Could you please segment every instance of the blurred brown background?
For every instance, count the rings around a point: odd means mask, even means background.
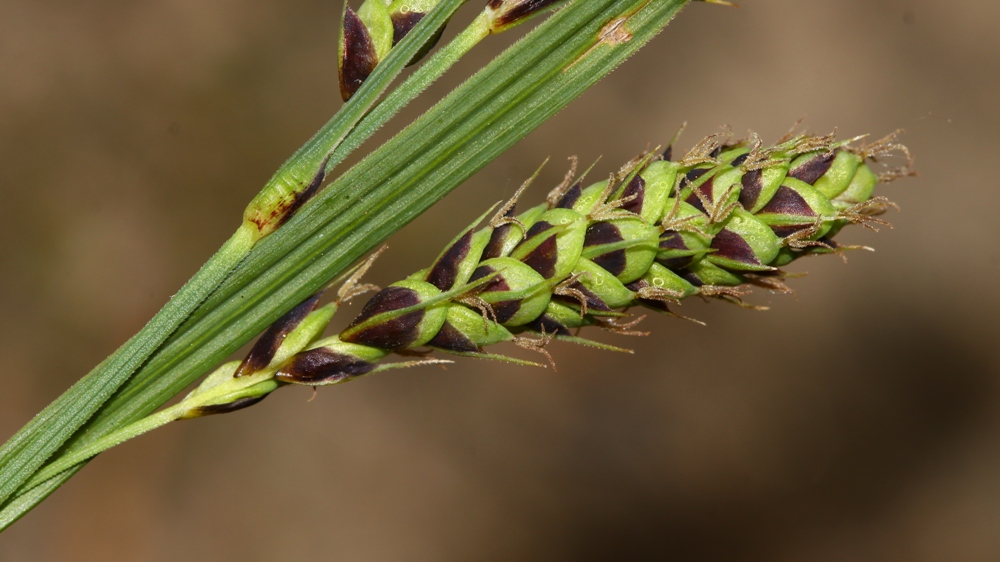
[[[309,389],[285,390],[246,412],[170,426],[103,455],[0,538],[0,559],[7,561],[328,560],[577,560],[964,561],[1000,559],[1000,366],[996,357],[1000,239],[997,230],[1000,105],[1000,4],[989,0],[744,0],[741,10],[694,4],[641,53],[394,238],[370,279],[383,285],[427,264],[449,238],[493,201],[506,196],[548,155],[542,186],[558,182],[566,156],[598,157],[603,174],[650,144],[664,143],[684,120],[691,122],[682,146],[728,123],[738,134],[752,127],[773,141],[802,116],[812,131],[884,134],[903,126],[922,176],[883,189],[904,211],[890,217],[897,228],[874,234],[855,227],[843,239],[877,246],[878,253],[801,261],[791,268],[811,275],[793,282],[797,297],[754,294],[767,313],[691,301],[681,311],[708,322],[707,328],[668,318],[648,319],[649,339],[597,338],[637,348],[636,356],[621,356],[555,344],[558,373],[474,361],[384,375],[323,391],[309,404]],[[3,439],[139,328],[236,226],[243,206],[277,166],[339,106],[334,59],[338,1],[161,0],[92,2],[5,0],[0,6],[0,424]],[[512,39],[498,36],[446,80],[452,86]]]

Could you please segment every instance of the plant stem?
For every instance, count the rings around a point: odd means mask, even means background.
[[[0,503],[4,502],[31,477],[45,461],[67,441],[193,313],[246,255],[259,239],[283,221],[284,217],[268,229],[247,220],[222,247],[137,334],[36,416],[0,448]],[[442,0],[389,55],[348,103],[279,169],[250,205],[247,212],[263,203],[279,201],[290,193],[301,192],[315,177],[325,158],[347,135],[378,99],[406,64],[426,42],[430,40],[466,0]]]
[[[90,418],[93,414],[211,293],[246,255],[254,244],[254,231],[243,226],[220,249],[141,330],[86,376],[37,415],[0,449],[0,501],[4,501],[16,490],[75,432]]]
[[[278,386],[273,380],[274,368],[245,377],[233,377],[218,385],[204,392],[195,391],[179,403],[141,419],[109,433],[83,446],[70,451],[36,473],[24,486],[23,490],[29,490],[75,465],[119,444],[179,419],[199,416],[198,409],[203,406],[220,403],[225,404],[243,396],[269,392]],[[266,391],[258,390],[262,385]]]
[[[397,113],[446,72],[463,56],[490,34],[489,20],[486,14],[482,13],[468,26],[445,46],[436,52],[397,88],[390,92],[385,99],[372,109],[342,143],[331,152],[325,168],[328,174],[332,170]]]

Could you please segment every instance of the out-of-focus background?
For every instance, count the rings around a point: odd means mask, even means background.
[[[696,3],[637,56],[396,236],[369,279],[384,285],[428,264],[446,241],[493,201],[505,197],[548,156],[554,158],[525,200],[532,203],[561,178],[566,156],[600,160],[601,176],[649,145],[666,142],[682,121],[690,122],[682,147],[725,125],[775,140],[802,116],[811,131],[882,135],[902,126],[922,174],[882,190],[902,206],[891,231],[846,230],[843,240],[876,246],[878,252],[802,260],[790,268],[810,276],[792,281],[797,297],[756,293],[750,300],[772,308],[759,313],[720,303],[687,302],[680,311],[708,322],[707,327],[663,317],[647,319],[645,340],[591,334],[636,349],[634,357],[554,344],[558,373],[473,361],[383,375],[318,392],[291,388],[244,412],[170,426],[104,454],[0,538],[0,558],[6,561],[327,560],[834,560],[967,561],[1000,559],[1000,362],[997,358],[1000,181],[996,173],[1000,146],[1000,4],[987,0],[837,0],[746,0],[740,10]],[[5,0],[0,7],[0,433],[4,439],[141,326],[236,227],[243,206],[283,160],[340,106],[334,60],[339,1],[160,0],[92,2]],[[427,97],[439,96],[508,43],[513,36],[492,38]]]

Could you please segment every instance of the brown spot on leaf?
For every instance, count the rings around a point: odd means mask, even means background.
[[[381,349],[394,349],[403,348],[415,341],[418,335],[418,327],[425,314],[425,310],[419,310],[402,315],[356,331],[353,329],[377,315],[417,305],[420,301],[418,294],[413,290],[402,287],[386,287],[368,301],[357,318],[341,334],[342,340]]]
[[[330,158],[328,155],[322,162],[310,183],[300,190],[290,192],[278,203],[269,208],[256,208],[254,215],[250,220],[257,225],[258,229],[262,236],[269,234],[289,220],[303,204],[313,197],[321,186],[326,177],[326,166]]]
[[[831,152],[818,154],[790,171],[788,175],[811,185],[813,184],[829,170],[838,151],[829,151]]]
[[[471,229],[447,249],[433,266],[427,276],[426,280],[440,290],[445,291],[450,290],[455,283],[460,263],[469,255],[473,233]]]
[[[375,68],[379,62],[374,43],[364,23],[350,7],[346,7],[343,26],[343,58],[340,62],[339,69],[339,78],[342,97],[345,102],[352,97]]]
[[[289,383],[308,385],[329,384],[369,373],[376,365],[352,355],[338,353],[326,348],[316,348],[298,354],[274,376],[277,380]]]
[[[266,367],[271,361],[287,335],[296,328],[309,313],[313,311],[322,293],[317,293],[295,307],[271,325],[261,336],[235,372],[235,377],[248,376]]]

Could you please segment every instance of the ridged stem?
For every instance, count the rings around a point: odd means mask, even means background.
[[[388,94],[386,98],[371,110],[343,142],[332,151],[325,168],[327,174],[331,171],[397,113],[446,72],[475,46],[490,34],[489,19],[483,12],[457,36],[434,54],[398,87]]]
[[[201,268],[141,330],[87,375],[37,415],[0,449],[0,501],[4,501],[27,481],[31,475],[75,432],[90,418],[93,414],[217,287],[252,248],[255,240],[253,229],[244,224]]]

